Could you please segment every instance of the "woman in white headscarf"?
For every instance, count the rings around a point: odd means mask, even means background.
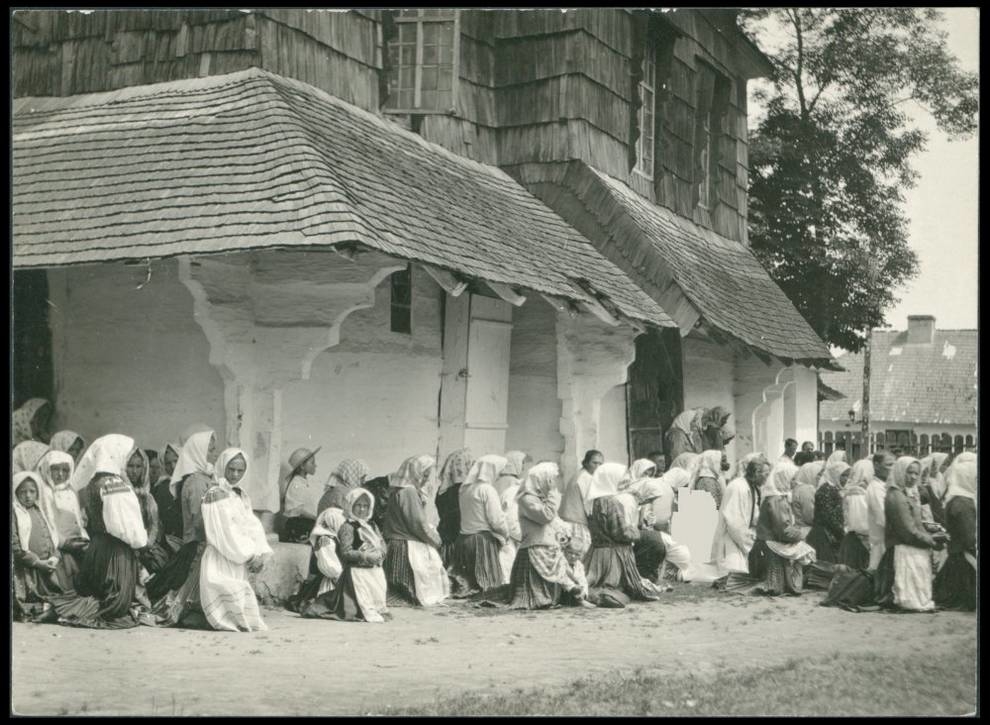
[[[81,459],[70,480],[70,485],[79,492],[81,507],[91,541],[85,552],[76,582],[79,598],[55,604],[61,619],[71,624],[100,628],[113,628],[134,626],[138,623],[130,613],[138,583],[140,567],[138,553],[149,544],[138,498],[126,476],[127,462],[137,448],[132,438],[112,433],[95,440]]]
[[[68,453],[72,457],[74,464],[78,462],[86,447],[86,443],[82,436],[73,431],[68,430],[65,430],[54,433],[49,444],[52,450]]]
[[[510,451],[505,454],[507,462],[500,476],[496,481],[494,486],[499,495],[509,533],[507,541],[500,550],[500,559],[503,576],[503,584],[509,584],[511,571],[519,546],[522,537],[517,502],[517,498],[523,476],[532,460],[529,455],[521,451]]]
[[[72,571],[65,569],[65,561],[59,554],[57,532],[41,504],[42,483],[40,475],[34,472],[27,471],[13,474],[13,490],[11,540],[13,559],[13,616],[15,621],[50,621],[56,614],[49,601],[52,596],[72,587]]]
[[[205,617],[213,629],[231,631],[266,631],[267,627],[261,618],[256,596],[248,580],[248,572],[259,572],[273,552],[267,542],[263,526],[253,512],[250,499],[238,486],[248,469],[248,458],[240,448],[226,448],[218,457],[216,463],[216,484],[209,489],[202,503],[202,514],[207,544],[202,559],[199,584],[201,605]]]
[[[805,540],[816,550],[816,561],[834,563],[839,561],[838,552],[844,534],[843,503],[842,490],[848,479],[852,468],[843,460],[836,460],[826,464],[822,483],[815,493],[814,504],[813,525]]]
[[[624,606],[626,599],[653,600],[658,598],[659,592],[652,583],[640,576],[637,566],[633,547],[640,537],[637,514],[630,516],[628,508],[617,495],[619,486],[626,474],[626,467],[618,463],[604,463],[596,469],[588,495],[592,505],[592,513],[588,520],[592,543],[587,570],[587,578],[592,601],[610,606]]]
[[[202,613],[199,588],[201,559],[206,546],[206,536],[201,507],[206,493],[214,484],[214,462],[217,458],[216,437],[212,430],[192,433],[184,443],[170,482],[170,492],[179,503],[182,516],[183,545],[159,573],[146,583],[148,594],[155,607],[160,623],[166,626],[181,625],[196,628],[206,627],[208,623]]]
[[[594,607],[586,598],[586,582],[581,574],[577,574],[563,551],[567,530],[557,516],[561,495],[559,489],[559,467],[553,462],[542,462],[529,469],[524,482],[517,495],[522,535],[521,543],[510,577],[511,591],[509,607],[525,609],[543,609],[558,605],[565,593],[581,606]]]
[[[725,487],[725,482],[723,476],[723,461],[727,469],[728,464],[722,451],[718,450],[705,450],[699,457],[689,486],[689,490],[705,490],[714,498],[716,510],[720,507]]]
[[[850,568],[864,570],[868,569],[870,557],[869,534],[869,513],[866,489],[873,477],[875,470],[872,460],[868,458],[856,462],[850,470],[847,482],[842,490],[842,503],[844,535],[839,548],[837,562]]]
[[[946,473],[945,518],[949,537],[948,548],[948,557],[935,578],[933,588],[933,599],[939,608],[972,611],[976,610],[977,574],[977,545],[976,536],[977,514],[977,458],[975,453],[965,452],[956,457]]]
[[[814,515],[815,497],[821,476],[825,467],[825,461],[813,461],[802,465],[794,472],[791,487],[790,503],[796,524],[800,527],[802,534],[806,537],[814,523]]]
[[[128,481],[132,486],[141,506],[142,516],[150,544],[138,554],[142,564],[149,573],[154,574],[163,568],[175,551],[166,546],[161,528],[157,504],[150,491],[150,463],[146,452],[139,448],[132,453],[125,470]]]
[[[433,502],[429,484],[436,462],[433,456],[424,454],[408,458],[390,478],[390,489],[383,530],[387,546],[384,569],[389,589],[389,603],[399,603],[403,601],[422,606],[432,606],[440,603],[450,595],[450,584],[439,552],[441,541],[436,526],[437,517],[431,513]]]
[[[495,589],[503,584],[503,575],[499,551],[509,540],[509,530],[499,496],[493,485],[501,473],[507,462],[504,457],[496,455],[485,455],[475,461],[459,490],[460,524],[460,534],[454,546],[451,565],[451,575],[455,583],[455,596],[460,598]]]
[[[787,498],[796,467],[791,463],[784,461],[778,463],[763,487],[759,515],[756,527],[756,540],[748,558],[749,576],[762,580],[761,591],[774,597],[781,594],[800,595],[803,589],[803,567],[816,561],[814,549],[803,541],[803,532],[796,524],[793,512]]]
[[[346,520],[343,509],[331,506],[324,509],[317,517],[309,541],[312,551],[308,577],[300,586],[296,594],[289,599],[286,608],[301,614],[309,610],[310,606],[315,604],[319,611],[326,611],[330,609],[329,601],[343,570],[343,566],[337,554],[337,532]]]
[[[944,535],[933,535],[926,530],[922,522],[920,504],[910,491],[918,485],[921,475],[921,462],[912,457],[902,456],[896,460],[887,483],[884,505],[885,527],[885,552],[875,575],[879,605],[907,611],[932,611],[935,605],[932,596],[932,574],[931,550],[942,547]]]
[[[16,473],[28,471],[35,471],[39,462],[44,455],[50,450],[48,446],[43,443],[36,441],[25,441],[15,446],[12,452],[12,472]]]
[[[343,566],[343,571],[332,594],[318,598],[302,612],[302,617],[333,619],[348,621],[384,622],[387,614],[387,584],[382,566],[386,553],[386,543],[371,520],[374,506],[374,495],[362,487],[348,492],[343,503],[343,513],[346,519],[337,532],[337,555]]]
[[[658,581],[661,565],[664,561],[666,554],[665,542],[659,531],[653,528],[654,520],[652,507],[645,505],[651,502],[661,493],[658,480],[653,478],[657,467],[649,458],[634,461],[618,486],[619,492],[616,497],[623,507],[629,522],[639,528],[639,536],[633,547],[637,569],[642,577],[654,583]]]
[[[60,550],[65,558],[71,559],[77,570],[82,560],[82,555],[89,543],[89,536],[85,528],[77,494],[71,487],[70,481],[75,466],[72,456],[68,453],[58,450],[52,450],[44,455],[38,465],[38,471],[43,484],[40,492],[42,506],[56,530]]]

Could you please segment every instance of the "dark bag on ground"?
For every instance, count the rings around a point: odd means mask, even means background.
[[[836,606],[853,611],[861,611],[864,607],[875,607],[875,588],[873,576],[867,571],[836,566],[834,575],[828,588],[827,594],[820,606]]]

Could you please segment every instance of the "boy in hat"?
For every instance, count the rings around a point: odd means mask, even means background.
[[[289,482],[285,491],[283,510],[284,521],[281,541],[292,543],[306,543],[318,513],[318,504],[325,490],[324,484],[310,477],[316,473],[316,462],[315,457],[320,448],[312,451],[300,447],[289,456]]]

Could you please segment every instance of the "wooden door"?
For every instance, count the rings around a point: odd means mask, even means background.
[[[504,450],[506,437],[511,331],[512,323],[490,320],[472,319],[470,323],[468,347],[468,373],[465,414],[465,444],[478,456],[488,453],[500,453]]]
[[[13,407],[18,407],[29,398],[38,397],[54,402],[54,382],[51,333],[49,327],[48,287],[46,270],[17,270],[13,276],[12,311],[12,359]]]
[[[683,410],[683,390],[680,339],[676,329],[666,329],[661,332],[651,331],[636,338],[636,358],[629,368],[627,391],[627,424],[629,432],[629,459],[633,460],[644,457],[653,451],[664,450],[663,437],[676,415]]]

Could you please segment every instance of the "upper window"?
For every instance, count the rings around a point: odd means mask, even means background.
[[[695,135],[694,141],[695,199],[697,205],[710,209],[717,200],[716,190],[722,123],[728,105],[730,88],[729,80],[705,62],[698,62],[696,76]]]
[[[395,272],[390,277],[390,328],[392,332],[411,334],[412,288],[411,268],[407,266],[405,270]]]
[[[656,58],[654,52],[647,52],[643,57],[641,73],[641,78],[638,84],[638,90],[640,104],[638,122],[639,133],[636,143],[636,162],[633,170],[651,178],[654,174],[655,133],[656,93]]]
[[[420,112],[447,112],[453,108],[457,77],[457,59],[458,19],[456,10],[432,8],[433,9],[401,10],[395,14],[396,33],[387,43],[388,63],[387,67],[388,89],[387,109],[395,111]]]

